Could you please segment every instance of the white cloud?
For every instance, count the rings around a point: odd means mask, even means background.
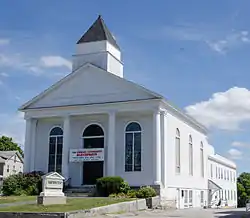
[[[12,137],[16,143],[20,144],[24,144],[25,128],[25,122],[23,118],[23,113],[19,112],[18,113],[8,114],[0,114],[0,135],[4,135],[10,137]]]
[[[71,62],[64,58],[60,56],[42,56],[40,60],[43,66],[46,67],[66,67],[71,70],[72,65]]]
[[[9,74],[8,74],[4,72],[2,72],[1,74],[0,72],[0,76],[3,77],[9,77]]]
[[[250,143],[241,142],[237,141],[234,141],[234,143],[233,141],[231,145],[234,147],[250,147]]]
[[[233,149],[228,150],[229,158],[236,160],[238,159],[242,159],[242,152],[236,149],[231,148]]]
[[[225,54],[229,49],[237,47],[243,44],[248,43],[250,42],[250,39],[248,31],[241,31],[239,32],[234,32],[226,36],[225,39],[222,40],[206,41],[207,45],[214,51],[221,54]]]
[[[236,48],[250,42],[250,36],[248,31],[244,30],[238,30],[240,31],[233,30],[225,31],[227,30],[218,29],[202,24],[195,24],[197,25],[189,24],[178,24],[180,25],[164,26],[157,31],[161,33],[155,36],[149,35],[149,37],[155,39],[155,37],[162,39],[169,39],[183,41],[197,42],[205,44],[213,51],[220,54],[225,54],[231,49]]]
[[[0,38],[0,46],[4,45],[8,45],[10,43],[10,39]]]
[[[250,91],[245,88],[234,87],[224,92],[214,93],[211,98],[206,101],[203,101],[186,107],[185,109],[188,114],[196,119],[207,127],[209,128],[213,127],[226,130],[238,130],[240,126],[243,122],[250,122]]]
[[[11,68],[17,70],[23,71],[25,73],[37,76],[58,77],[66,74],[64,70],[62,73],[62,70],[53,71],[53,74],[47,72],[51,72],[49,68],[56,68],[63,67],[71,70],[71,62],[64,58],[60,56],[41,56],[43,57],[37,59],[33,58],[26,57],[22,55],[18,54],[6,54],[0,53],[0,67]],[[7,74],[3,73],[0,76],[5,76],[5,78]]]

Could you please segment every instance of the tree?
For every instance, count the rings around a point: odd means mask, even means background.
[[[3,137],[0,137],[0,151],[11,151],[15,150],[19,151],[19,152],[23,157],[23,152],[21,148],[17,143],[13,142],[13,139],[9,137],[5,136],[1,136]]]
[[[240,174],[240,175],[237,179],[237,188],[238,202],[238,206],[240,207],[244,207],[246,202],[246,200],[250,198],[250,173],[248,173],[244,172]]]

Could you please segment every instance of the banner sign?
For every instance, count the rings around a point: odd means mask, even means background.
[[[104,148],[94,148],[92,149],[70,149],[70,162],[77,162],[94,161],[104,161]]]

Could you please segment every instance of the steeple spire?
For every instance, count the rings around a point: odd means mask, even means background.
[[[103,19],[102,18],[100,14],[97,19],[87,31],[80,39],[77,43],[78,44],[89,42],[101,41],[105,40],[107,41],[115,47],[120,50],[120,49],[116,41],[111,33],[105,24]]]

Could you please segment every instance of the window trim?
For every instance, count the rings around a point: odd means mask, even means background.
[[[143,139],[143,130],[142,126],[139,121],[133,120],[129,120],[131,121],[126,122],[124,126],[123,132],[124,142],[124,147],[123,160],[124,168],[123,168],[125,173],[127,173],[142,172],[143,170],[143,157],[142,153]],[[126,156],[126,133],[141,133],[141,170],[139,171],[134,171],[134,142],[132,146],[133,146],[132,161],[132,170],[130,171],[126,171],[126,159],[125,154]],[[139,131],[129,131],[127,132],[126,130],[129,124],[130,125],[131,123],[135,123],[139,125],[141,130]]]
[[[201,167],[201,171],[200,174],[201,172],[201,177],[204,178],[205,176],[205,171],[204,167],[205,169],[204,156],[204,146],[202,140],[200,143],[200,159],[202,158],[202,160],[200,160],[200,163]],[[202,155],[201,157],[201,153],[202,151]]]
[[[81,144],[81,148],[85,149],[84,148],[84,139],[99,138],[104,138],[104,150],[106,145],[105,140],[106,137],[105,128],[102,126],[103,125],[97,122],[92,122],[88,124],[83,128],[83,129],[81,133],[81,138],[80,136]],[[101,126],[101,128],[103,132],[103,136],[83,136],[84,131],[90,126],[92,125],[98,125],[100,128]]]
[[[192,136],[190,133],[189,138],[189,175],[192,176],[193,176],[193,143]]]
[[[60,125],[55,125],[51,127],[48,133],[48,146],[50,149],[50,139],[51,137],[55,137],[56,139],[57,142],[57,137],[61,137],[63,138],[62,149],[62,156],[63,154],[64,138],[64,130],[62,126]],[[50,135],[51,131],[55,128],[60,128],[62,130],[63,134],[61,135]],[[55,169],[54,173],[55,172],[57,171],[55,170],[57,165],[56,164],[57,146],[55,148],[55,166],[54,171]],[[49,173],[49,152],[48,154],[48,158],[47,167]]]
[[[175,133],[175,173],[177,174],[181,174],[181,134],[179,128],[176,128],[175,131],[176,135]],[[177,144],[176,142],[178,138],[179,140],[179,152],[178,154],[179,162],[177,166]],[[179,169],[178,171],[176,170]]]

